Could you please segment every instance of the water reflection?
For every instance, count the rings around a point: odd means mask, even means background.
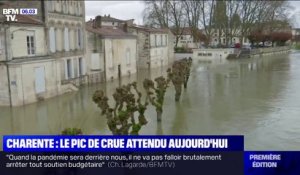
[[[187,90],[182,93],[181,101],[175,104],[174,97],[175,92],[172,85],[166,94],[162,123],[157,123],[155,110],[152,106],[147,110],[148,124],[142,130],[142,134],[156,134],[160,135],[169,134],[245,134],[245,143],[246,149],[253,149],[266,150],[270,149],[279,150],[298,150],[300,145],[300,102],[300,66],[299,53],[261,58],[246,59],[215,64],[194,63]],[[154,78],[166,74],[164,67],[163,72],[160,68],[149,71],[139,70],[137,74],[124,78],[120,81],[116,80],[105,84],[100,84],[82,87],[77,93],[67,94],[38,103],[14,108],[0,107],[0,134],[59,134],[65,127],[77,127],[82,128],[85,134],[111,134],[106,125],[106,120],[94,103],[91,98],[95,90],[102,89],[110,98],[116,87],[129,82],[138,81],[138,86],[141,90],[143,78]]]

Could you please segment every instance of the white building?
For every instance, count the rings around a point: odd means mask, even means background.
[[[78,85],[86,82],[84,47],[84,1],[79,1],[15,1],[4,3],[1,8],[7,8],[30,7],[34,2],[34,7],[38,8],[38,16],[27,16],[17,15],[17,22],[6,22],[4,18],[1,18],[0,33],[0,105],[6,105],[17,106],[35,102],[77,89],[74,85]]]
[[[45,22],[48,34],[47,42],[48,40],[48,52],[51,56],[57,60],[57,65],[60,69],[59,76],[62,85],[69,84],[73,84],[77,85],[87,83],[85,57],[85,38],[84,34],[85,28],[85,10],[84,1],[81,0],[77,1],[66,1],[60,0],[58,1],[46,1],[45,14],[46,17]]]
[[[174,59],[174,54],[173,50],[174,50],[173,38],[172,33],[168,30],[170,29],[162,29],[150,28],[142,26],[132,25],[133,26],[129,26],[129,30],[132,34],[136,35],[138,40],[137,42],[138,58],[137,62],[138,68],[148,68],[148,69],[166,66],[172,63]]]
[[[179,32],[177,32],[173,30],[173,34],[177,37],[178,41],[177,42],[177,47],[189,48],[191,49],[198,48],[200,44],[201,43],[196,43],[194,40],[192,33],[192,28],[190,27],[184,27],[179,30]],[[176,44],[176,41],[174,41],[174,44]]]
[[[118,26],[111,25],[107,20],[103,24],[101,16],[97,16],[96,19],[92,20],[86,23],[87,41],[88,45],[87,49],[88,73],[90,78],[89,79],[91,83],[111,80],[120,78],[123,76],[129,76],[137,72],[137,67],[136,63],[137,59],[137,37],[127,32],[127,25],[122,26],[121,27],[119,23]]]
[[[110,14],[109,15],[105,15],[103,16],[99,15],[96,17],[98,21],[98,26],[113,26],[118,27],[125,24],[126,23],[128,25],[133,25],[134,19],[124,20],[119,19],[111,17]],[[90,20],[92,20],[91,18]]]
[[[0,44],[1,42],[0,51],[1,49],[0,56],[0,105],[3,106],[9,105],[16,106],[30,103],[57,95],[58,95],[57,76],[56,61],[47,54],[46,39],[45,41],[46,35],[43,24],[42,22],[27,16],[17,16],[18,22],[16,23],[11,23],[5,22],[1,25]]]

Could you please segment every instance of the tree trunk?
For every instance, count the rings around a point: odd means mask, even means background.
[[[157,109],[156,111],[157,113],[157,122],[161,122],[162,120],[162,110]]]
[[[176,85],[175,88],[176,93],[175,94],[175,101],[179,101],[181,95],[182,87],[181,86],[183,85]]]

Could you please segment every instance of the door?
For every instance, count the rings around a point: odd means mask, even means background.
[[[40,93],[45,92],[45,72],[44,67],[37,67],[39,68],[35,68],[35,86],[36,94]]]
[[[118,78],[121,78],[121,65],[118,65]]]

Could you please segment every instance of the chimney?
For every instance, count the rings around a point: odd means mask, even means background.
[[[101,17],[102,16],[96,16],[95,21],[95,27],[97,28],[101,28],[101,22],[102,24]]]

